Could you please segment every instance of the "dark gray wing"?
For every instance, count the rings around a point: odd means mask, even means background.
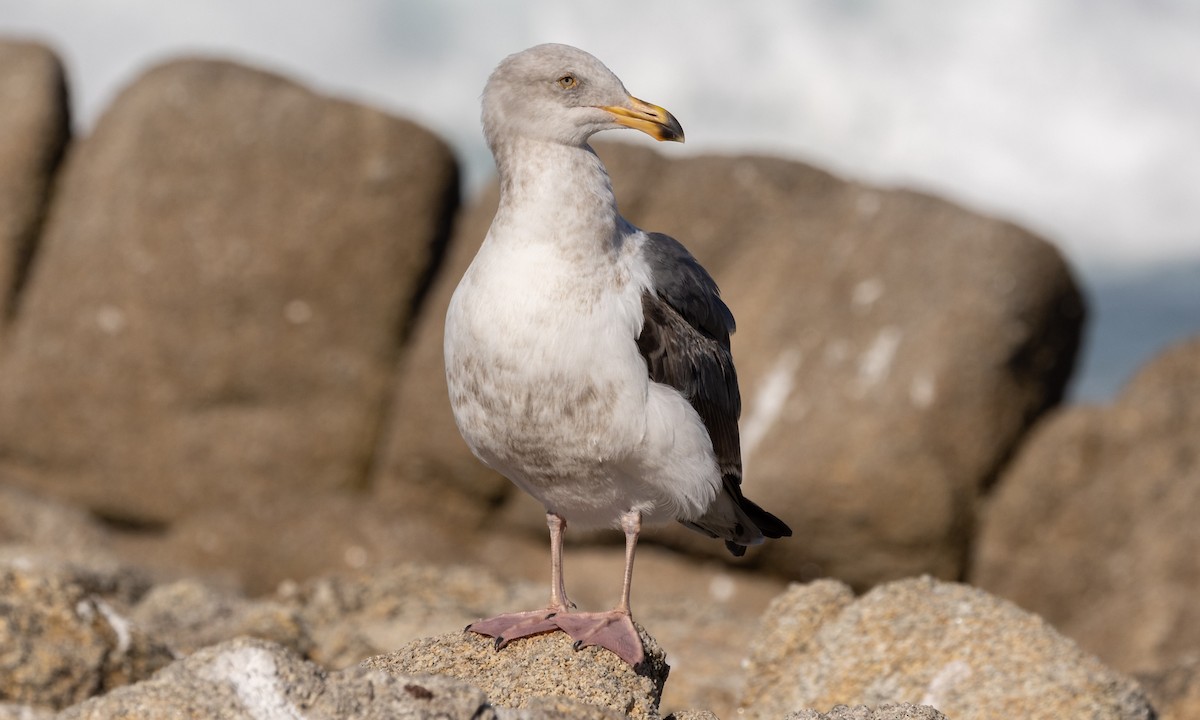
[[[644,325],[637,342],[640,352],[646,360],[651,379],[675,388],[692,404],[708,429],[722,474],[734,474],[740,484],[741,462],[738,420],[741,409],[740,393],[730,348],[730,335],[736,330],[733,315],[720,297],[718,287],[709,274],[679,242],[662,233],[648,233],[643,253],[650,267],[654,290],[643,295]]]
[[[723,491],[731,497],[743,518],[754,529],[738,526],[718,530],[709,525],[684,523],[703,533],[724,538],[733,555],[744,555],[747,538],[791,536],[791,530],[783,522],[744,497],[741,492],[742,470],[738,421],[741,409],[740,393],[730,347],[730,336],[735,330],[735,321],[711,276],[679,242],[662,233],[648,233],[643,252],[651,271],[654,292],[643,293],[644,324],[637,343],[652,380],[675,388],[693,405],[708,431],[723,480]]]

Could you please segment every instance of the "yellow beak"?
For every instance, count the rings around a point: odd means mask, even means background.
[[[666,109],[630,96],[630,107],[618,106],[605,106],[601,108],[612,114],[616,123],[644,132],[660,141],[685,142],[684,132],[677,120]]]

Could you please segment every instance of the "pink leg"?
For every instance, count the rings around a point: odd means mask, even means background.
[[[630,607],[630,597],[634,556],[641,525],[640,512],[630,511],[622,516],[621,525],[626,537],[626,549],[624,577],[621,599],[616,608],[608,612],[559,614],[553,618],[554,623],[573,638],[577,650],[587,646],[600,646],[612,651],[631,665],[636,666],[644,659],[644,650],[641,639],[632,621]]]
[[[467,626],[466,630],[495,638],[495,646],[498,651],[513,640],[560,629],[554,618],[558,615],[567,613],[574,606],[566,596],[562,565],[562,552],[563,536],[566,526],[565,520],[555,513],[547,512],[547,521],[551,538],[551,594],[550,603],[545,609],[525,612],[509,613],[477,621]]]

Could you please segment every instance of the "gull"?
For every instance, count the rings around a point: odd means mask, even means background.
[[[588,142],[593,133],[631,127],[662,141],[684,141],[683,129],[669,111],[631,96],[617,77],[594,56],[570,46],[546,43],[506,57],[490,76],[482,96],[482,125],[500,177],[500,205],[481,247],[453,294],[446,317],[444,352],[450,402],[459,432],[475,455],[544,505],[551,542],[551,595],[548,607],[481,620],[466,629],[494,638],[497,651],[515,639],[560,629],[573,637],[575,649],[595,645],[609,649],[635,667],[644,659],[644,648],[631,616],[630,596],[635,548],[642,525],[674,521],[724,542],[735,557],[767,539],[792,535],[788,525],[743,496],[739,433],[740,396],[730,348],[734,319],[711,276],[681,244],[665,234],[643,231],[619,215],[608,173]],[[619,527],[626,538],[625,569],[619,604],[608,612],[579,612],[567,597],[563,573],[562,537],[568,525]]]

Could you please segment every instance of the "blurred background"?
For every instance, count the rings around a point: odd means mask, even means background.
[[[449,140],[462,161],[467,194],[479,189],[491,174],[491,161],[478,130],[478,95],[498,59],[536,43],[554,41],[578,45],[603,59],[637,95],[669,108],[687,129],[688,145],[656,148],[670,154],[757,152],[804,160],[851,179],[930,191],[978,211],[1016,221],[1057,244],[1077,271],[1090,305],[1085,351],[1070,394],[1076,401],[1105,402],[1134,370],[1170,342],[1200,332],[1200,3],[1190,0],[923,0],[763,0],[749,5],[707,0],[671,4],[618,0],[602,3],[357,0],[353,2],[209,0],[203,3],[163,3],[156,0],[0,0],[0,34],[47,41],[67,62],[76,132],[85,134],[117,92],[151,65],[182,54],[227,57],[285,74],[319,90],[377,106],[420,122]]]

